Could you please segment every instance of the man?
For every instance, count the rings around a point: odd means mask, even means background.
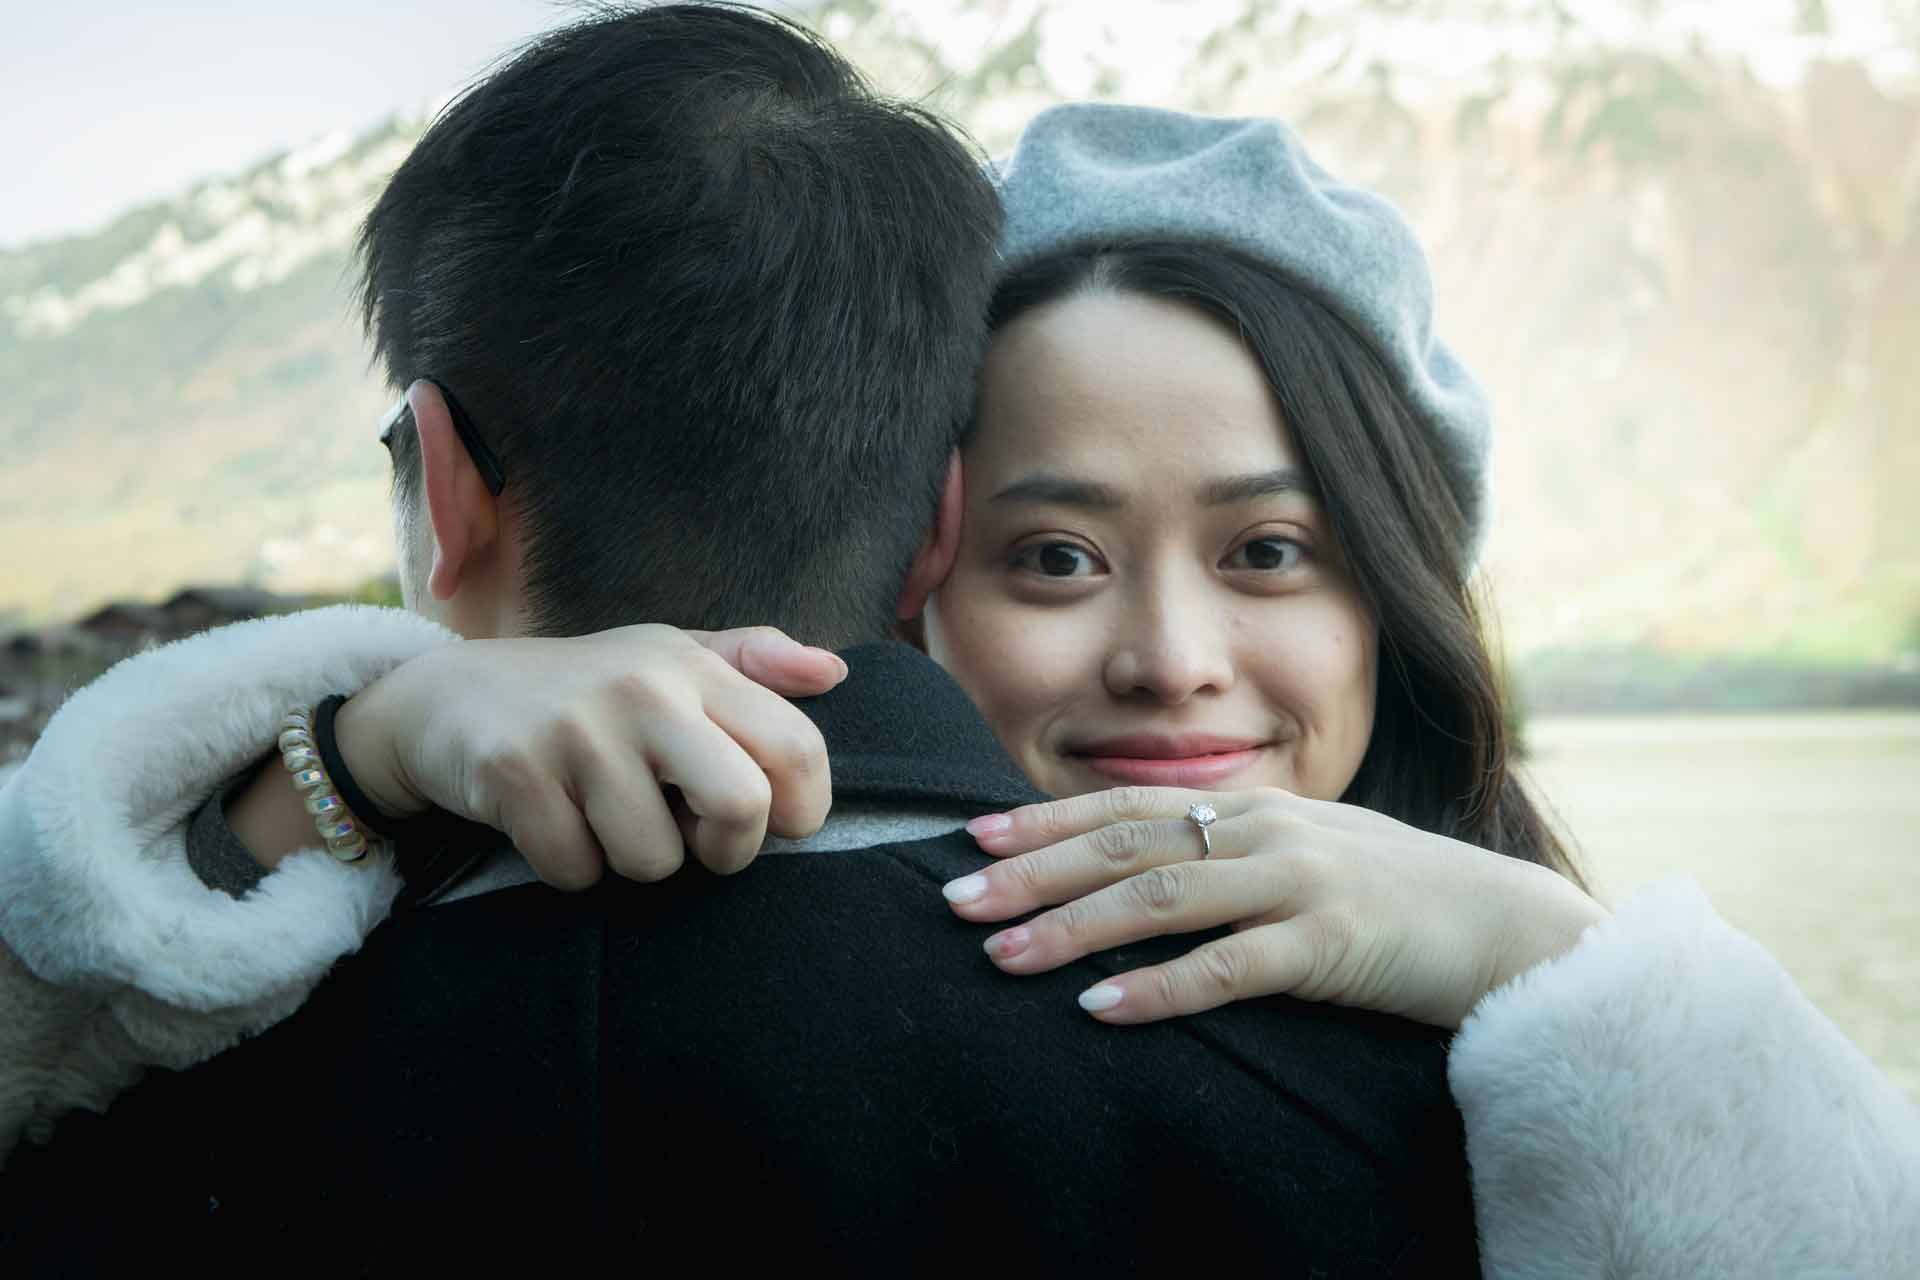
[[[246,773],[281,710],[344,692],[339,748],[389,817],[435,801],[502,826],[521,848],[466,836],[482,865],[433,904],[395,917],[279,1025],[189,1073],[159,1076],[9,1168],[8,1258],[72,1272],[166,1252],[197,1265],[246,1259],[388,1271],[403,1257],[498,1263],[504,1249],[577,1243],[631,1266],[783,1261],[891,1273],[978,1266],[1138,1266],[1257,1255],[1273,1270],[1366,1274],[1473,1266],[1472,1214],[1439,1034],[1410,1024],[1269,999],[1124,1032],[1088,1023],[1071,999],[1094,976],[1180,950],[1148,944],[1013,984],[994,973],[938,888],[982,863],[961,820],[1036,799],[960,691],[913,650],[883,643],[899,599],[927,591],[951,554],[954,503],[940,496],[982,345],[997,209],[974,158],[919,112],[874,100],[834,54],[787,25],[729,7],[670,6],[599,17],[540,41],[449,110],[396,175],[362,235],[366,308],[381,361],[409,401],[393,433],[396,519],[409,605],[470,639],[576,635],[643,619],[714,629],[759,622],[846,652],[847,680],[807,706],[832,767],[834,812],[822,828],[724,880],[696,867],[665,881],[685,843],[715,870],[733,871],[759,848],[761,825],[796,836],[820,825],[805,735],[755,728],[778,714],[711,658],[646,630],[630,639],[702,672],[705,701],[628,719],[624,747],[618,719],[577,717],[546,743],[491,752],[476,725],[514,721],[512,682],[460,682],[464,649],[430,621],[373,612],[276,621],[147,655],[83,693],[0,800],[0,933],[88,1045],[25,1086],[43,1100],[77,1059],[186,1063],[286,1014],[393,894],[382,878],[303,854],[261,877],[220,856],[235,838],[265,863],[292,846],[277,760]],[[80,789],[102,724],[132,732],[140,758],[241,777],[231,801],[194,819],[204,879],[239,878],[237,901],[201,888],[171,843],[137,845],[123,893],[47,856],[63,788]],[[772,789],[757,813],[727,812],[659,724],[723,726]],[[102,714],[137,681],[232,705],[221,735]],[[816,658],[738,633],[714,643],[779,688],[825,687]],[[399,715],[431,722],[438,763],[388,759],[370,726]],[[178,778],[106,798],[130,830],[178,831],[186,814],[139,809]],[[599,762],[580,801],[545,766],[584,755]],[[619,666],[593,638],[575,641],[583,669]],[[558,883],[598,887],[569,895],[530,882],[527,862]],[[674,795],[630,781],[658,760]],[[122,1074],[71,1099],[98,1102]]]

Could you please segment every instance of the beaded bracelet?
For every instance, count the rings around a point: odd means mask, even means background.
[[[369,851],[369,842],[330,780],[321,760],[314,736],[312,715],[307,711],[295,710],[287,714],[282,723],[278,746],[295,788],[304,795],[304,808],[314,819],[316,829],[329,853],[340,862],[354,863],[362,861]]]

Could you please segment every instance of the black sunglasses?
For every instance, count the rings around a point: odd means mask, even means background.
[[[454,429],[465,447],[490,494],[497,496],[502,492],[505,482],[504,470],[497,458],[481,437],[471,418],[450,389],[436,379],[427,378],[439,390],[448,407]],[[379,441],[391,454],[393,433],[406,421],[411,423],[410,405],[403,395],[382,420]]]

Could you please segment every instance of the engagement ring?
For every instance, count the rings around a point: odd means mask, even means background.
[[[1211,845],[1208,829],[1217,819],[1217,813],[1212,805],[1205,803],[1196,803],[1187,810],[1187,819],[1197,828],[1203,843],[1202,861],[1211,855]]]

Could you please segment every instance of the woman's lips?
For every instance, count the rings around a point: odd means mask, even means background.
[[[1243,771],[1263,754],[1268,744],[1240,740],[1189,738],[1161,739],[1113,739],[1089,744],[1069,754],[1072,759],[1099,774],[1118,782],[1141,785],[1205,788],[1218,785]]]

